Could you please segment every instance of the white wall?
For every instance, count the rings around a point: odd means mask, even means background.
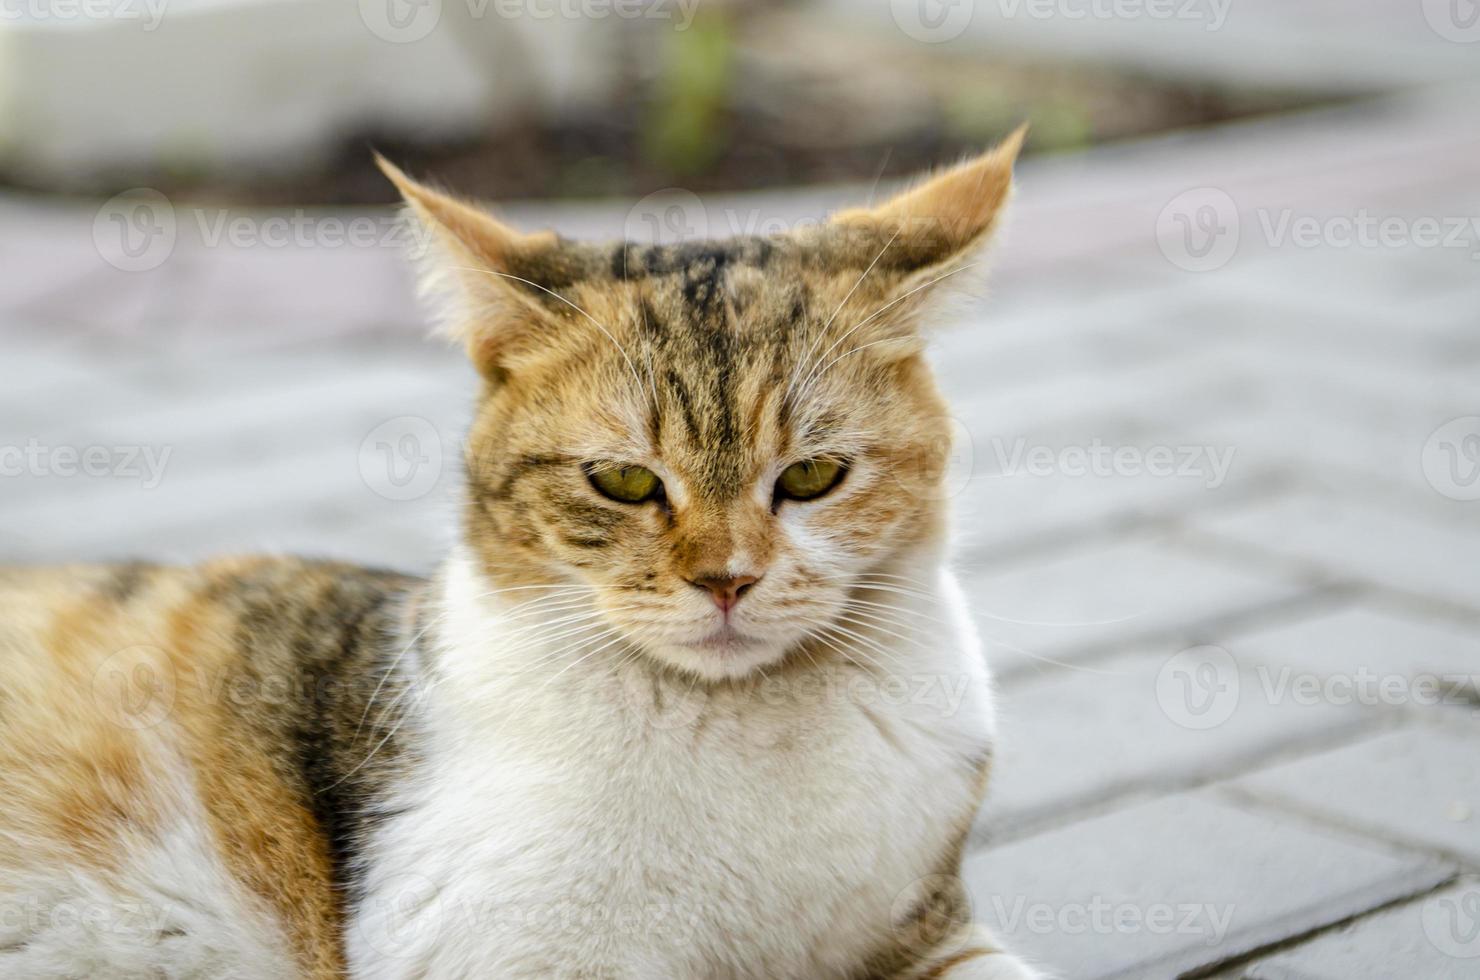
[[[532,14],[502,0],[116,0],[0,0],[0,162],[14,171],[63,183],[100,171],[215,168],[293,170],[329,151],[341,137],[373,131],[401,134],[454,135],[480,129],[526,107],[538,110],[590,101],[615,82],[619,31],[632,23]]]

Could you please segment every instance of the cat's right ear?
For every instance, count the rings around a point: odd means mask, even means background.
[[[377,153],[376,164],[400,192],[406,204],[407,216],[416,232],[414,253],[420,268],[422,292],[435,302],[442,331],[463,343],[472,362],[485,377],[496,380],[505,373],[508,358],[524,338],[543,324],[540,305],[529,295],[529,289],[540,285],[526,277],[559,243],[554,233],[525,234],[507,225],[483,209],[415,181]]]
[[[855,258],[922,279],[967,261],[991,239],[1012,193],[1014,165],[1026,138],[1027,127],[1023,124],[992,150],[932,176],[879,206],[838,212],[831,220],[830,227],[858,246]]]

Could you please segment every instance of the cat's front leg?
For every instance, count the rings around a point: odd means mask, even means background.
[[[899,956],[892,969],[881,972],[891,980],[1048,980],[1047,976],[1007,951],[992,932],[974,920],[968,891],[959,875],[937,874],[919,879],[897,898],[890,918]]]
[[[1048,980],[1047,976],[1005,950],[986,927],[969,925],[945,939],[934,949],[928,950],[912,968],[898,976],[895,980]]]

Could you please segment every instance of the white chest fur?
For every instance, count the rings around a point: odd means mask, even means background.
[[[425,693],[425,769],[408,782],[368,851],[367,898],[356,910],[348,934],[352,971],[362,977],[715,977],[819,978],[845,975],[889,938],[891,909],[914,881],[938,871],[975,807],[993,725],[988,678],[953,580],[941,572],[941,595],[907,650],[896,639],[888,672],[839,663],[789,668],[754,686],[708,689],[657,675],[640,659],[509,648],[494,641],[499,613],[468,562],[454,562],[447,577],[444,637],[481,637],[439,647],[435,681]]]

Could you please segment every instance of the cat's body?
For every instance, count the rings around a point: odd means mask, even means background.
[[[1034,974],[973,925],[957,867],[990,768],[993,722],[987,670],[946,563],[940,457],[950,448],[946,411],[920,355],[915,323],[925,289],[951,274],[990,231],[1008,188],[1016,142],[874,212],[847,212],[824,231],[674,249],[600,248],[518,233],[391,172],[442,248],[437,274],[453,281],[452,324],[486,381],[469,441],[464,540],[429,581],[323,563],[244,559],[181,570],[151,567],[0,573],[0,913],[0,945],[0,976],[498,978],[1031,978]]]
[[[404,576],[291,559],[228,560],[187,569],[140,565],[0,572],[0,956],[0,977],[260,978],[341,976],[346,843],[357,836],[375,782],[396,764],[396,743],[349,780],[333,785],[364,759],[363,740],[380,738],[373,716],[358,735],[354,730],[400,634],[403,606],[424,587]]]
[[[907,919],[912,890],[925,875],[952,875],[986,780],[992,711],[982,661],[952,582],[941,580],[945,604],[903,599],[924,618],[923,655],[906,672],[872,671],[837,658],[785,667],[773,677],[702,688],[633,659],[621,665],[581,659],[582,649],[546,651],[548,676],[517,684],[528,650],[498,648],[500,597],[476,598],[489,589],[468,560],[451,565],[442,602],[447,622],[432,646],[440,686],[428,695],[425,775],[395,795],[397,815],[380,824],[368,850],[374,867],[349,932],[351,962],[364,977],[435,976],[806,978],[887,976],[881,965],[909,960]],[[485,646],[467,644],[467,636],[491,637]]]

